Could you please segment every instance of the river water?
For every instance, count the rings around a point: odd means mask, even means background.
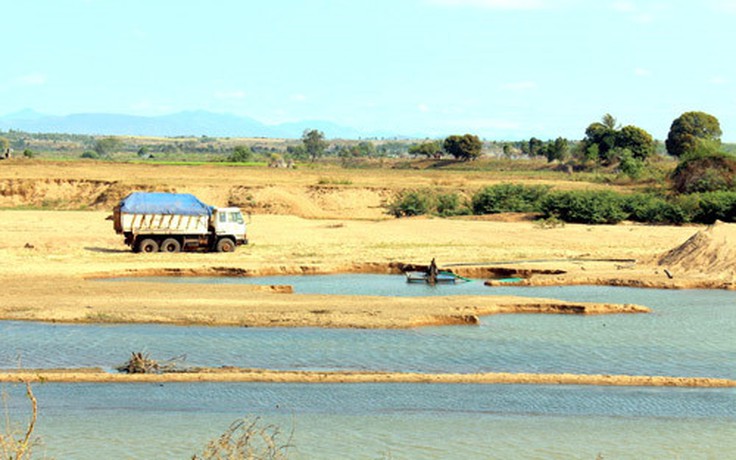
[[[326,384],[207,384],[42,384],[35,387],[41,413],[38,430],[46,446],[44,453],[57,458],[188,458],[235,419],[249,414],[293,432],[294,458],[593,458],[600,453],[605,458],[728,458],[736,447],[736,390],[515,385]],[[215,282],[251,282],[293,285],[297,293],[338,293],[348,295],[407,295],[508,294],[585,301],[645,304],[655,310],[652,314],[603,316],[503,315],[484,317],[480,326],[437,327],[398,331],[184,327],[153,325],[67,325],[0,321],[0,368],[31,367],[113,366],[126,360],[131,351],[148,350],[156,360],[186,353],[188,365],[227,365],[281,369],[373,370],[431,372],[560,372],[692,376],[736,378],[736,293],[724,291],[692,290],[682,291],[580,286],[540,288],[509,287],[489,288],[477,282],[453,286],[406,285],[399,276],[346,275],[318,277],[274,277],[263,279],[219,279]],[[28,406],[18,385],[6,385],[10,413],[17,418]],[[179,282],[210,282],[214,280],[175,279]]]

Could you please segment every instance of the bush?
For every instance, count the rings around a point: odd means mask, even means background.
[[[622,209],[628,214],[628,218],[638,222],[668,224],[682,224],[690,221],[691,217],[677,202],[669,201],[664,198],[649,194],[635,194],[623,198]]]
[[[544,198],[540,206],[545,218],[556,217],[566,222],[593,224],[615,224],[625,219],[627,215],[623,208],[623,199],[621,195],[608,191],[565,191],[551,193]]]
[[[440,194],[436,196],[436,210],[438,215],[444,217],[469,214],[469,210],[461,202],[460,196],[456,193],[447,193],[445,194]]]
[[[699,223],[711,224],[718,220],[726,222],[736,222],[736,192],[711,192],[697,195],[698,206],[695,210],[692,220]]]
[[[673,187],[679,193],[693,193],[736,190],[736,159],[725,154],[719,153],[709,153],[709,154],[689,156],[681,161],[672,174]]]
[[[245,146],[236,146],[231,154],[227,158],[227,162],[247,162],[251,160],[253,156],[253,152],[249,147]]]
[[[100,157],[98,153],[94,151],[85,151],[85,152],[81,154],[81,158],[86,159],[99,159]]]
[[[527,186],[516,184],[501,184],[487,187],[486,187],[475,194],[472,199],[472,212],[477,215],[507,212],[540,212],[542,200],[549,193],[550,187],[546,186]]]
[[[433,193],[426,188],[421,190],[410,190],[402,191],[388,207],[388,212],[396,217],[407,217],[430,214],[436,209],[436,199]]]

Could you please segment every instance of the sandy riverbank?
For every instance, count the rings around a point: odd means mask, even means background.
[[[76,322],[138,322],[250,326],[304,326],[374,328],[401,328],[441,324],[474,324],[481,315],[521,312],[593,314],[643,312],[647,309],[629,305],[604,305],[490,296],[451,298],[390,298],[290,294],[289,287],[218,286],[153,283],[111,283],[92,280],[106,277],[152,275],[177,276],[210,275],[248,276],[252,275],[359,272],[386,273],[399,271],[404,264],[422,264],[434,257],[461,275],[486,278],[496,274],[522,274],[531,285],[600,284],[677,288],[732,286],[732,280],[703,272],[675,268],[672,279],[653,261],[700,229],[691,227],[599,226],[570,225],[555,229],[540,229],[531,222],[494,222],[469,220],[413,219],[375,221],[337,220],[309,220],[291,216],[253,215],[248,235],[253,243],[230,254],[187,253],[142,255],[132,253],[112,230],[107,212],[57,211],[0,211],[0,256],[4,262],[0,268],[0,319]]]
[[[472,298],[387,298],[288,294],[288,288],[262,288],[242,285],[214,286],[155,283],[108,283],[90,280],[99,277],[146,275],[250,275],[357,272],[387,273],[398,270],[402,263],[425,263],[435,256],[441,265],[451,265],[460,274],[483,277],[495,269],[525,272],[532,284],[569,284],[592,283],[631,284],[644,283],[660,287],[681,287],[679,283],[697,283],[713,279],[694,276],[668,278],[659,267],[619,261],[650,258],[671,248],[674,242],[685,241],[698,228],[654,227],[627,225],[599,227],[570,225],[557,229],[540,229],[531,222],[499,222],[429,219],[410,219],[375,221],[333,220],[309,220],[289,216],[253,215],[249,233],[252,244],[230,254],[181,253],[144,255],[131,253],[112,230],[106,212],[56,211],[0,211],[0,256],[5,262],[0,269],[1,294],[0,315],[3,319],[79,322],[158,322],[163,323],[256,326],[306,326],[392,328],[439,324],[473,323],[476,316],[498,313],[531,312],[592,314],[647,311],[627,305],[598,305],[487,296]],[[517,260],[546,260],[550,262],[500,263]],[[617,259],[610,262],[582,259]]]

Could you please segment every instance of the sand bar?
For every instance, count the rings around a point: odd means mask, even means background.
[[[696,377],[641,376],[612,375],[505,373],[472,373],[468,374],[450,373],[425,374],[421,373],[353,372],[337,372],[279,371],[259,369],[226,368],[207,368],[189,372],[153,374],[132,374],[108,373],[98,369],[70,369],[6,371],[0,373],[0,382],[99,383],[162,383],[185,382],[260,382],[283,383],[416,383],[439,384],[520,384],[627,386],[720,388],[736,387],[736,380]]]

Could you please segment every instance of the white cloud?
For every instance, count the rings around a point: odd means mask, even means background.
[[[307,96],[303,94],[294,94],[291,96],[291,100],[299,102],[304,102],[307,100]]]
[[[432,4],[455,7],[472,7],[492,9],[513,10],[531,10],[544,8],[553,3],[549,0],[429,0]]]
[[[15,79],[16,84],[23,86],[38,86],[46,84],[47,79],[45,75],[40,73],[33,73],[31,74],[24,75]]]
[[[512,82],[502,85],[502,88],[507,90],[522,91],[532,90],[538,87],[537,83],[533,81],[521,81],[517,82]]]
[[[430,111],[430,109],[428,105],[424,103],[421,103],[417,105],[418,110],[421,112],[426,113]]]
[[[650,70],[649,69],[641,68],[638,68],[634,69],[634,75],[638,76],[639,77],[648,77],[652,74]]]
[[[728,83],[728,79],[720,75],[717,75],[712,77],[708,82],[714,85],[723,85]]]

